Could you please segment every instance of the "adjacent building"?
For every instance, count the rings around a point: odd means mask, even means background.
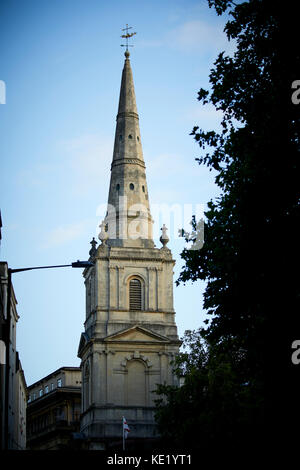
[[[38,381],[28,387],[27,422],[27,449],[34,450],[58,450],[69,449],[74,446],[74,438],[79,431],[80,427],[81,401],[81,369],[76,367],[62,367]]]
[[[14,395],[14,408],[15,412],[14,427],[15,425],[14,434],[14,438],[13,442],[12,449],[22,450],[26,450],[26,421],[27,399],[27,386],[23,369],[22,368],[18,353],[17,352],[16,359],[15,384]]]
[[[12,284],[8,285],[9,274],[8,273],[8,266],[6,262],[0,262],[0,355],[1,359],[0,370],[0,408],[1,430],[1,448],[11,450],[24,450],[26,447],[26,412],[27,394],[26,383],[24,374],[16,347],[16,334],[17,324],[19,317],[17,311],[17,301]],[[7,318],[7,312],[10,308],[10,322]],[[7,358],[7,346],[9,355]]]

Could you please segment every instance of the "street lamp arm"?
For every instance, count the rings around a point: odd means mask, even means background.
[[[67,264],[69,265],[65,265],[47,266],[33,267],[23,268],[13,269],[9,268],[10,273],[14,273],[19,272],[31,270],[40,269],[56,268],[63,267],[71,266],[71,264]]]
[[[74,262],[70,264],[61,265],[47,266],[30,267],[24,268],[18,268],[16,269],[8,268],[8,271],[11,273],[21,272],[30,270],[43,269],[57,268],[66,267],[81,268],[85,268],[90,267],[94,265],[94,263],[89,261],[81,261],[77,260],[77,262]]]
[[[73,267],[71,268],[86,268],[94,266],[95,263],[90,261],[81,261],[77,260],[77,262],[73,262],[71,266]]]

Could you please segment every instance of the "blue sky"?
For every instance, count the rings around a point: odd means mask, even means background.
[[[1,256],[12,268],[70,263],[78,259],[87,259],[92,237],[98,235],[101,218],[98,207],[107,202],[116,117],[122,68],[124,60],[121,31],[128,22],[137,33],[130,50],[150,199],[150,204],[205,204],[219,193],[212,172],[194,162],[201,150],[189,134],[195,124],[205,129],[218,128],[220,117],[211,106],[202,107],[196,99],[199,87],[207,87],[209,72],[218,53],[222,50],[232,50],[223,31],[225,19],[217,17],[214,11],[209,9],[206,0],[139,1],[65,0],[2,0],[0,6],[0,79],[6,84],[6,104],[0,104],[1,137],[0,142],[1,166],[1,181],[0,204],[3,222]],[[28,385],[61,366],[78,366],[77,350],[85,316],[85,294],[81,270],[66,268],[13,274],[13,280],[18,303],[17,345]],[[180,337],[186,329],[199,328],[205,317],[202,307],[204,284],[200,282],[174,288],[176,318]],[[184,246],[183,240],[173,239],[171,230],[170,247],[176,260],[174,282],[178,276],[182,265],[180,254]]]

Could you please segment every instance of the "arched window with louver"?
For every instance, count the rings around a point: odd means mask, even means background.
[[[129,308],[131,311],[134,310],[142,310],[142,288],[141,281],[135,278],[130,280],[129,285]]]

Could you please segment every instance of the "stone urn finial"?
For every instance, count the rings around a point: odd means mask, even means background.
[[[164,249],[167,244],[169,240],[169,238],[167,234],[167,230],[168,230],[166,226],[165,225],[164,223],[162,229],[161,227],[162,234],[160,238],[160,240],[163,246]]]
[[[98,236],[99,240],[103,243],[101,244],[105,244],[108,238],[108,232],[106,232],[105,227],[105,221],[103,220],[101,224],[98,226],[102,229],[101,230]]]

